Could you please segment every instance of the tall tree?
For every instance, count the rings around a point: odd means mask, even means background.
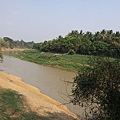
[[[84,68],[79,73],[75,78],[74,81],[74,86],[72,91],[73,95],[72,103],[75,104],[77,104],[85,109],[85,115],[88,119],[97,120],[120,120],[120,60],[112,60],[112,61],[108,59],[104,60],[100,59],[97,59],[96,62],[94,62],[88,66]]]
[[[64,37],[60,36],[57,37],[57,38],[50,41],[39,43],[34,45],[34,49],[35,48],[41,51],[49,52],[64,53],[68,53],[72,51],[74,53],[96,55],[102,55],[106,56],[115,57],[119,58],[120,56],[120,33],[118,32],[113,33],[113,31],[111,30],[107,30],[103,29],[101,32],[97,31],[97,32],[93,34],[93,33],[88,31],[84,33],[83,33],[82,29],[79,33],[77,30],[73,30]]]

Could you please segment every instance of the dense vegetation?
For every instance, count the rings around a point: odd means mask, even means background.
[[[85,109],[85,114],[88,119],[93,120],[120,120],[120,61],[119,59],[115,60],[103,59],[98,58],[100,59],[95,59],[95,61],[91,62],[87,68],[83,68],[74,79],[74,86],[72,91],[73,95],[73,98],[71,102],[75,105],[77,104]]]
[[[1,47],[8,48],[12,48],[10,49],[17,48],[33,48],[34,42],[33,41],[31,42],[26,42],[22,40],[21,41],[17,40],[16,41],[8,37],[3,37],[5,38],[0,38],[0,43]]]
[[[34,120],[32,119],[37,120],[50,120],[49,118],[37,115],[36,113],[31,111],[29,107],[23,100],[23,96],[14,91],[10,90],[11,89],[6,89],[0,88],[0,120]]]
[[[89,32],[83,33],[82,29],[79,33],[77,30],[73,30],[64,37],[60,36],[57,38],[49,41],[45,41],[40,43],[36,43],[34,44],[34,48],[44,52],[48,52],[63,53],[67,53],[72,54],[76,53],[86,55],[101,55],[106,56],[115,57],[119,58],[120,56],[120,32],[114,32],[111,30],[107,30],[97,31],[97,32],[93,34],[94,33],[87,31]]]
[[[62,69],[70,71],[76,71],[74,72],[80,71],[80,70],[83,66],[87,66],[90,60],[97,57],[98,56],[82,55],[76,54],[72,55],[64,54],[57,54],[45,52],[45,53],[40,52],[36,50],[26,50],[24,51],[14,52],[11,54],[15,57],[25,60],[36,63],[44,65],[53,67]],[[102,58],[104,58],[103,56]],[[113,59],[112,57],[111,59]]]

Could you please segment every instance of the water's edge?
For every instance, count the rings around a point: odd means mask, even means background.
[[[72,94],[71,93],[72,84],[63,81],[67,81],[72,82],[76,74],[71,72],[65,71],[58,69],[53,68],[44,66],[29,62],[18,59],[11,56],[5,55],[4,56],[4,60],[2,64],[0,64],[0,70],[1,68],[4,72],[12,74],[21,78],[24,82],[36,87],[44,94],[45,94],[62,103],[66,105],[70,111],[74,112],[75,113],[80,115],[80,112],[82,112],[82,110],[79,110],[79,107],[74,106],[71,104],[66,104],[69,103],[70,99],[68,96],[68,94]]]

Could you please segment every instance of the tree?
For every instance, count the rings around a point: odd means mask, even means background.
[[[85,39],[82,40],[82,42],[80,46],[79,52],[82,54],[90,54],[91,52],[91,48],[92,42],[89,40],[85,38]]]
[[[119,120],[120,118],[120,61],[119,59],[115,60],[111,60],[107,59],[105,60],[97,59],[97,61],[93,63],[86,67],[84,67],[74,79],[74,86],[72,90],[72,94],[73,98],[72,101],[73,104],[77,104],[85,109],[85,115],[88,119],[97,120]]]
[[[3,60],[3,56],[1,50],[1,44],[0,47],[0,62],[4,61]]]
[[[93,32],[88,31],[84,33],[82,30],[79,33],[77,30],[73,30],[64,37],[60,36],[62,35],[59,36],[55,39],[48,41],[35,44],[37,43],[35,43],[34,48],[44,52],[64,53],[70,53],[71,50],[74,50],[76,54],[93,55],[102,55],[106,56],[119,58],[120,56],[119,51],[120,53],[120,35],[119,31],[115,33],[111,30],[107,30],[103,29],[102,31],[98,31],[95,33],[91,33]]]
[[[96,48],[96,53],[100,55],[102,54],[103,55],[107,55],[108,51],[109,51],[108,48],[109,44],[106,43],[101,41],[94,41],[93,44]]]

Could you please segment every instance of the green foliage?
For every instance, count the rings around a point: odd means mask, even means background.
[[[49,41],[45,41],[40,43],[35,43],[33,47],[34,48],[44,52],[64,53],[68,53],[71,49],[75,51],[75,53],[86,55],[97,55],[108,56],[113,57],[120,58],[120,33],[118,32],[113,33],[113,31],[111,30],[106,30],[98,31],[95,33],[94,34],[88,31],[85,33],[83,33],[82,29],[79,33],[77,30],[73,30],[64,37],[60,36],[57,38]]]
[[[71,55],[75,54],[75,51],[72,49],[71,49],[67,52]]]
[[[3,61],[3,55],[1,51],[1,46],[0,48],[0,61]]]
[[[89,60],[90,60],[91,56],[86,55],[72,54],[74,55],[64,54],[56,54],[52,53],[40,52],[36,50],[26,50],[28,51],[15,52],[11,54],[15,57],[17,57],[21,59],[36,63],[44,65],[53,67],[62,69],[70,71],[78,71],[83,65],[83,64],[87,65]]]
[[[2,40],[2,37],[0,40],[1,42],[1,46],[4,47],[13,49],[14,48],[33,48],[34,41],[33,43],[33,41],[31,42],[26,42],[22,40],[20,41],[18,40],[16,41],[10,38],[6,37],[5,36]]]
[[[3,56],[0,50],[0,58],[3,59]]]
[[[89,66],[83,68],[74,79],[74,84],[72,92],[73,94],[73,98],[71,102],[74,104],[77,104],[85,109],[85,116],[90,119],[95,120],[119,120],[120,118],[120,61],[118,58],[117,60],[111,59],[105,59],[97,58],[89,64]]]
[[[86,55],[86,54],[90,54],[92,52],[90,46],[91,48],[92,42],[91,41],[87,39],[83,39],[81,44],[80,47],[79,53]]]
[[[96,48],[96,54],[99,54],[104,53],[102,54],[107,55],[109,49],[107,48],[109,48],[109,44],[106,43],[101,41],[94,41],[93,44]]]

